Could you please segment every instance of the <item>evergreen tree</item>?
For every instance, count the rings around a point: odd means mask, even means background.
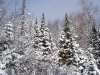
[[[37,17],[34,25],[34,29],[35,33],[34,34],[33,46],[36,50],[36,48],[39,49],[39,45],[40,33],[39,35],[40,31],[38,23],[37,19]]]
[[[21,35],[24,35],[25,33],[24,34],[25,30],[24,29],[25,21],[26,11],[25,13],[26,9],[26,0],[22,0],[21,11],[21,16],[20,14],[21,18],[21,25],[20,23],[21,27]]]
[[[13,40],[14,35],[13,34],[13,24],[10,22],[8,22],[5,27],[4,29],[5,31],[5,36],[6,40]]]
[[[97,67],[96,62],[93,55],[90,51],[94,49],[91,48],[88,48],[87,52],[86,50],[85,52],[86,56],[85,54],[86,58],[86,61],[84,65],[84,71],[83,75],[99,75],[99,71]]]
[[[3,12],[0,6],[0,40],[1,42],[2,34],[2,14]],[[0,50],[0,59],[1,61],[2,52],[1,48],[3,47],[1,45]]]
[[[34,42],[33,40],[34,53],[36,53],[35,58],[36,56],[35,61],[34,63],[33,61],[34,65],[35,70],[36,68],[36,73],[39,75],[39,74],[43,74],[43,75],[47,74],[47,71],[51,65],[50,61],[51,63],[51,60],[50,60],[52,49],[52,45],[53,45],[51,36],[49,32],[49,29],[47,28],[47,24],[45,20],[44,13],[43,13],[41,21],[40,26],[38,26],[37,21],[36,19],[35,25],[34,28],[35,26],[34,30],[35,28]]]
[[[92,35],[91,33],[92,37],[91,44],[93,49],[92,51],[92,55],[93,54],[97,64],[97,65],[100,70],[100,35],[99,31],[97,31],[95,23],[94,24],[92,27]]]
[[[97,31],[95,23],[92,27],[92,32],[91,37],[92,35],[91,43],[94,50],[95,52],[96,48],[97,36]]]
[[[70,28],[68,18],[66,13],[64,21],[64,23],[63,27],[64,25],[61,37],[59,43],[59,50],[60,48],[58,56],[60,57],[59,62],[61,62],[63,64],[69,65],[73,63],[73,59],[74,53],[73,49],[72,38]]]
[[[12,66],[11,66],[11,63],[12,63],[12,57],[11,57],[11,54],[12,52],[11,52],[11,49],[12,49],[12,41],[11,38],[12,38],[13,32],[12,32],[13,31],[12,26],[14,25],[11,22],[9,22],[5,25],[4,32],[5,32],[5,40],[3,41],[2,46],[4,47],[2,48],[2,61],[1,61],[4,66],[1,68],[4,71],[4,75],[5,75],[5,73],[7,73],[7,75],[8,75],[13,73],[11,73],[12,72],[12,69],[11,68]],[[10,67],[11,66],[11,67]]]
[[[13,75],[17,74],[16,71],[17,73],[17,68],[19,67],[17,67],[19,63],[18,60],[20,56],[20,54],[16,51],[17,47],[16,48],[15,43],[13,37],[14,37],[13,30],[13,24],[10,22],[9,22],[5,25],[4,32],[5,30],[5,34],[6,40],[2,43],[4,44],[3,47],[4,45],[2,52],[2,63],[4,66],[3,65],[2,69],[4,72],[4,74],[2,73],[4,75]]]
[[[40,26],[40,39],[39,43],[40,41],[39,47],[40,45],[40,50],[42,50],[43,54],[43,55],[47,55],[51,53],[52,43],[51,35],[50,35],[48,27],[47,29],[47,24],[45,20],[44,13],[42,14],[42,18]]]
[[[5,17],[5,11],[4,4],[4,0],[0,0],[0,41],[4,40],[4,29],[3,31],[4,24],[6,20],[7,19],[4,19],[8,17]]]
[[[97,60],[97,65],[99,70],[100,68],[100,31],[98,31],[98,36],[97,45],[97,49],[95,53],[96,58]]]

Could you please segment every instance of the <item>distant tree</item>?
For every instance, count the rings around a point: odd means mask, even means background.
[[[80,0],[80,3],[79,3],[81,7],[81,11],[80,11],[76,13],[72,13],[70,19],[72,22],[71,23],[74,28],[75,26],[75,31],[78,36],[77,40],[81,47],[87,50],[89,49],[86,49],[90,46],[91,36],[91,31],[94,19],[95,20],[97,20],[97,19],[96,15],[97,16],[99,12],[98,6],[93,3],[92,1],[88,0],[89,1],[85,0]],[[97,23],[96,21],[94,22]]]
[[[21,11],[20,15],[21,15],[20,19],[21,17],[20,21],[21,19],[21,35],[24,35],[24,31],[25,21],[26,9],[26,0],[22,0]]]
[[[4,37],[4,33],[3,35],[4,31],[3,28],[6,22],[7,17],[6,16],[6,10],[5,6],[7,5],[4,4],[4,0],[0,0],[0,40],[1,40],[5,39],[2,37]]]
[[[60,21],[61,20],[58,19],[54,20],[54,22],[50,22],[49,20],[48,25],[49,30],[50,29],[51,34],[53,38],[54,43],[58,46],[58,42],[59,34],[61,29],[60,25]]]
[[[6,7],[4,0],[0,0],[0,17],[2,16],[2,21],[3,19],[4,21],[4,17],[5,17],[7,12],[6,11],[7,8]],[[7,17],[6,16],[6,18],[7,18]],[[1,18],[0,18],[0,19],[1,19]]]
[[[3,11],[1,7],[0,8],[0,27],[1,25],[2,17],[4,16],[2,16],[3,12]]]
[[[0,32],[1,30],[0,35],[1,33],[0,39],[3,35],[2,36],[3,31],[3,20],[2,22],[3,18],[2,20],[3,15],[2,17],[3,11],[1,7],[0,10]]]

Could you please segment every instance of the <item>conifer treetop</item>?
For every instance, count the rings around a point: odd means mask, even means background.
[[[45,20],[44,11],[42,15],[41,23],[45,23]]]
[[[43,11],[41,22],[41,28],[45,29],[46,27],[46,23],[44,13]]]
[[[65,15],[64,22],[64,26],[66,29],[66,26],[69,26],[69,22],[67,13]]]
[[[72,38],[71,37],[71,33],[69,23],[68,17],[66,12],[66,14],[64,19],[63,28],[63,32],[65,33],[65,37],[68,39]]]
[[[92,27],[92,31],[94,35],[92,38],[96,38],[97,34],[97,31],[95,23],[94,23]]]
[[[36,17],[35,23],[37,26],[38,23],[37,19]]]

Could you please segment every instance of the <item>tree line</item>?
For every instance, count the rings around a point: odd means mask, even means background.
[[[26,8],[27,6],[26,0],[22,0],[21,9],[20,14],[17,10],[17,0],[15,0],[15,10],[9,15],[7,15],[5,7],[6,7],[4,3],[2,2],[5,0],[0,0],[0,74],[3,75],[100,75],[100,43],[99,45],[100,39],[100,32],[97,26],[99,24],[98,21],[95,16],[98,12],[99,10],[97,6],[94,6],[92,2],[89,2],[85,0],[80,0],[81,7],[82,7],[80,12],[76,13],[71,13],[69,16],[66,12],[65,17],[62,22],[58,19],[53,22],[46,22],[45,16],[44,12],[42,15],[40,24],[39,22],[38,24],[38,18],[34,19],[29,16],[26,12]]]

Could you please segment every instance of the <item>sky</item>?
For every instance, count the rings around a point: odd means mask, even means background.
[[[33,14],[34,18],[38,18],[40,21],[42,13],[44,12],[46,20],[49,21],[49,20],[52,21],[56,19],[63,19],[66,13],[70,14],[70,13],[79,11],[80,10],[80,6],[79,1],[81,0],[26,0],[27,4],[27,11],[30,12],[31,16],[33,13],[34,15]],[[98,5],[100,9],[100,0],[91,0],[89,1],[93,1],[94,5]],[[9,2],[7,3],[12,3],[13,5],[14,0],[6,0]],[[22,0],[18,0],[16,1],[20,1]]]
[[[79,7],[80,9],[78,2],[80,1],[78,0],[30,0],[28,4],[29,8],[30,8],[30,12],[35,14],[33,15],[38,18],[39,20],[41,16],[44,11],[45,16],[47,20],[51,20],[52,21],[56,19],[62,19],[65,15],[67,12],[68,14],[75,11],[78,11]]]

